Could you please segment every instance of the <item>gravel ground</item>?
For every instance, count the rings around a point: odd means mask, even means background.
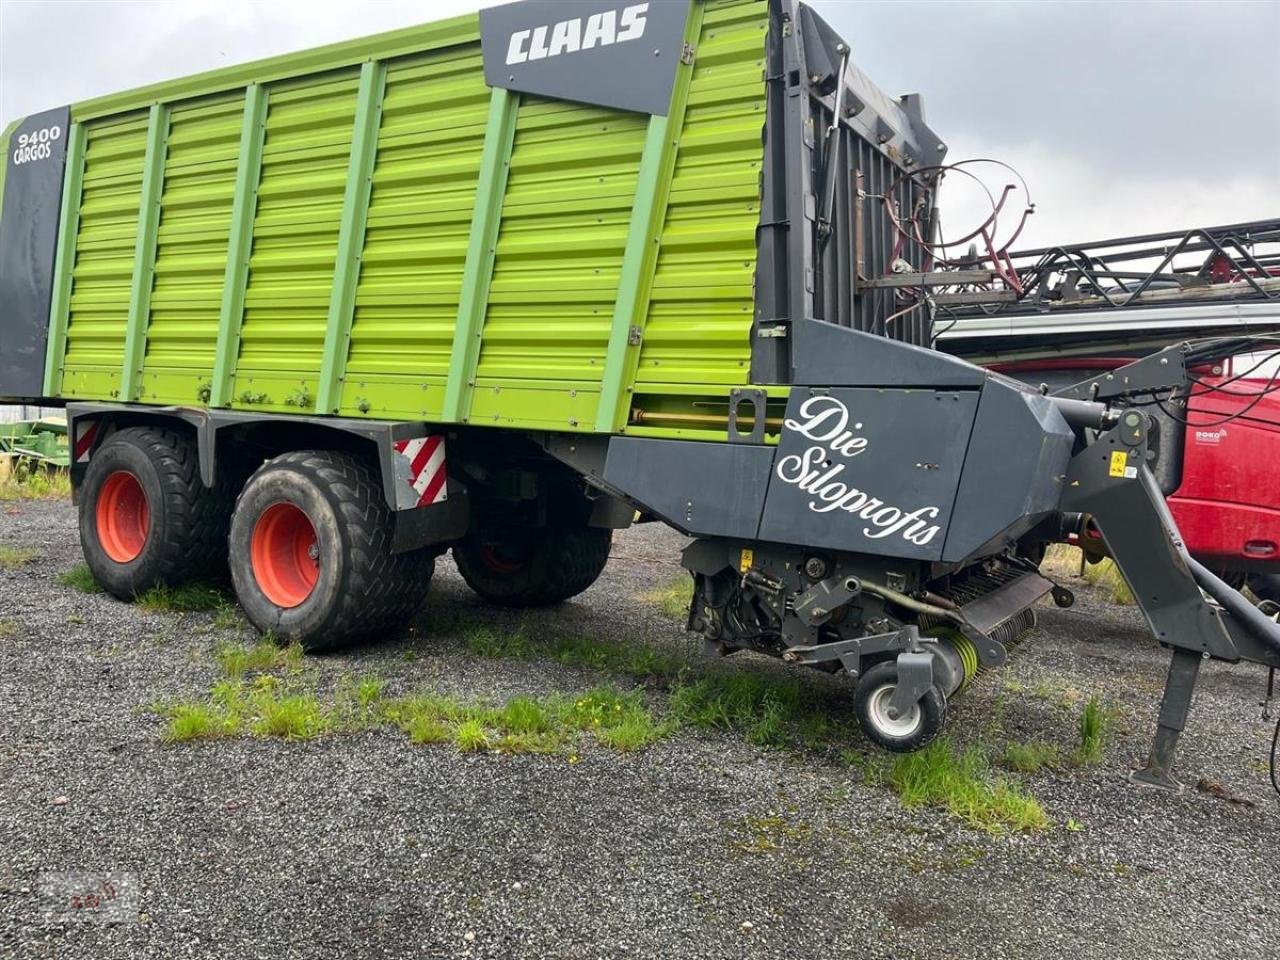
[[[753,746],[738,735],[688,730],[635,755],[585,746],[577,763],[562,756],[461,755],[450,746],[418,747],[389,729],[296,743],[244,739],[166,746],[149,705],[157,699],[200,696],[219,675],[210,652],[237,631],[217,629],[208,614],[155,614],[57,584],[57,574],[80,561],[73,511],[66,503],[0,504],[0,545],[34,547],[40,556],[0,577],[0,724],[0,955],[7,957],[764,957],[1280,957],[1280,810],[1265,781],[1269,729],[1258,718],[1264,678],[1260,670],[1207,664],[1182,749],[1180,774],[1222,788],[1176,796],[1137,790],[1124,777],[1143,754],[1157,707],[1165,662],[1132,609],[1112,608],[1084,586],[1074,609],[1043,609],[1040,628],[1002,674],[985,676],[953,706],[952,729],[960,739],[1047,740],[1071,749],[1082,696],[1098,694],[1118,713],[1100,765],[1019,778],[1044,804],[1056,825],[1041,834],[989,836],[936,811],[912,811],[835,758]],[[581,690],[606,678],[555,663],[480,659],[424,620],[411,636],[307,662],[325,678],[376,670],[394,694],[429,685],[474,697]],[[652,525],[622,534],[602,581],[573,603],[530,617],[531,628],[687,646],[681,628],[642,595],[673,580],[679,538]],[[432,587],[438,603],[487,616],[445,560]],[[71,910],[66,897],[105,878],[118,895],[99,909]],[[750,825],[772,816],[787,826],[758,838]],[[772,662],[746,656],[743,669],[778,669]]]

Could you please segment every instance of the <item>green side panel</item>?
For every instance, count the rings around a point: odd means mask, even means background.
[[[208,401],[226,269],[244,106],[243,92],[180,103],[171,109],[154,272],[139,400],[153,403],[194,404]]]
[[[257,410],[309,412],[317,393],[342,216],[360,71],[351,69],[273,85],[269,89],[267,120],[239,351],[230,403],[233,407]]]
[[[62,388],[73,273],[75,264],[85,161],[86,132],[83,124],[72,123],[68,132],[66,167],[60,211],[60,219],[55,264],[43,389],[44,395],[51,397],[58,395]],[[0,183],[0,196],[4,189]]]
[[[344,379],[359,276],[373,172],[378,140],[386,73],[385,64],[370,61],[362,66],[340,226],[338,245],[315,410],[320,414],[337,412],[340,386]]]
[[[262,412],[336,412],[342,415],[580,431],[672,431],[723,440],[723,428],[684,426],[688,412],[721,414],[731,389],[748,381],[764,111],[766,0],[709,0],[695,5],[688,32],[695,63],[681,66],[668,119],[491,90],[486,86],[474,15],[73,106],[85,141],[78,217],[59,241],[66,342],[60,397],[115,400],[132,393],[148,403],[227,406]],[[167,121],[167,145],[155,126],[147,165],[149,109]],[[136,384],[121,383],[124,370],[141,372]],[[633,405],[646,413],[627,426]]]
[[[692,68],[688,63],[678,66],[668,116],[650,118],[639,176],[621,277],[611,326],[605,373],[595,427],[598,432],[614,432],[627,422],[633,382],[643,340],[654,268],[659,251],[661,229],[666,217],[669,188],[680,141],[672,132],[682,130],[692,76]],[[684,43],[695,49],[700,36],[704,6],[693,3],[687,20]]]
[[[252,231],[255,214],[266,123],[267,95],[264,86],[253,84],[245,92],[231,214],[228,229],[227,255],[219,308],[214,359],[208,402],[212,406],[224,406],[230,401],[239,346],[252,243]]]
[[[478,16],[473,13],[449,19],[410,27],[224,68],[91,99],[71,105],[72,120],[81,121],[147,108],[158,100],[171,101],[239,90],[253,84],[265,84],[362,64],[369,60],[381,60],[479,41]],[[422,13],[430,15],[430,4],[421,4]]]
[[[380,131],[340,413],[402,419],[437,419],[440,415],[454,336],[491,96],[483,77],[479,43],[473,43],[388,63]]]
[[[642,341],[649,278],[656,250],[655,227],[662,220],[660,180],[671,140],[669,117],[652,116],[650,120],[638,176],[637,188],[610,329],[599,403],[595,419],[596,431],[612,432],[620,425],[616,422],[625,416],[630,389],[628,377],[628,353],[636,350]]]
[[[78,399],[118,399],[138,222],[139,201],[147,140],[148,112],[140,112],[85,123],[86,145],[80,220],[70,298],[62,397]]]
[[[137,230],[122,362],[121,399],[128,401],[139,399],[140,383],[154,279],[161,197],[164,183],[170,108],[162,104],[154,104],[150,110],[139,205]]]
[[[492,92],[478,183],[463,275],[449,369],[441,416],[445,421],[467,420],[488,303],[503,201],[509,177],[510,161],[520,102],[519,96],[496,87]]]
[[[565,415],[566,404],[584,394],[598,397],[649,117],[638,114],[530,97],[522,103],[514,144],[476,380],[477,395],[519,380],[543,382],[543,388],[524,390],[508,409],[523,425],[572,429],[592,429],[595,407],[585,417]]]
[[[759,182],[762,161],[761,130],[765,119],[764,54],[767,20],[765,0],[709,0],[705,10],[665,222],[635,386],[679,393],[681,385],[701,384],[744,385],[748,381],[755,263],[755,232],[759,217]]]

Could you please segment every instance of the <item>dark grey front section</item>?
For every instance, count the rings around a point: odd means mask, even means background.
[[[620,2],[616,0],[527,0],[484,9],[479,12],[486,83],[493,87],[657,115],[668,113],[676,68],[683,53],[684,33],[689,6],[684,0],[651,0],[647,2]]]
[[[63,107],[29,117],[16,128],[6,146],[6,171],[0,219],[0,397],[23,399],[41,397],[43,390],[43,375],[69,124],[69,108]]]
[[[948,533],[943,560],[958,561],[994,552],[1014,542],[1059,507],[1075,435],[1049,398],[993,375],[984,387],[956,501],[955,518]]]
[[[987,379],[986,371],[972,364],[932,349],[901,342],[819,320],[807,319],[794,325],[793,383],[806,385],[953,388],[978,389]]]
[[[775,452],[771,447],[753,445],[624,437],[610,439],[603,477],[606,484],[637,502],[686,534],[755,540]]]
[[[978,406],[978,392],[973,390],[813,389],[792,390],[760,528],[760,539],[919,560],[940,560],[951,518],[968,441]]]

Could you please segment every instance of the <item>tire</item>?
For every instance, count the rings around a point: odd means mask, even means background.
[[[933,740],[941,731],[945,723],[946,709],[945,698],[936,686],[932,686],[904,718],[894,721],[887,716],[885,708],[897,684],[897,664],[891,660],[876,665],[862,675],[855,692],[854,707],[859,724],[866,736],[878,745],[892,752],[903,753],[918,750]]]
[[[259,630],[285,641],[297,640],[309,653],[335,649],[363,639],[400,631],[412,617],[426,596],[436,556],[427,549],[395,554],[391,552],[394,518],[383,497],[382,486],[374,472],[359,459],[343,453],[311,450],[288,453],[267,461],[249,479],[236,502],[229,539],[230,570],[236,595],[249,621]]]
[[[218,579],[226,574],[227,537],[233,497],[225,485],[207,489],[200,480],[196,447],[185,435],[162,427],[144,426],[124,428],[109,436],[91,458],[79,490],[79,526],[84,558],[95,579],[111,594],[126,600],[155,587],[173,586],[196,579]]]
[[[583,592],[598,579],[608,560],[612,538],[612,530],[582,526],[553,526],[540,528],[499,527],[482,529],[470,533],[453,547],[453,555],[460,574],[473,591],[490,603],[506,607],[542,607],[562,602]]]

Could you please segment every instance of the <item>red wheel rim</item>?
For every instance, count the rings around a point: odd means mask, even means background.
[[[311,595],[319,576],[318,555],[318,541],[314,526],[304,511],[292,503],[280,502],[269,507],[262,513],[254,527],[250,544],[252,570],[258,586],[269,601],[282,608],[298,607]]]
[[[504,545],[486,544],[481,547],[480,555],[485,565],[495,572],[502,574],[514,574],[523,568],[525,564],[524,557],[512,557],[513,550],[510,545]]]
[[[150,516],[148,501],[139,479],[126,469],[109,474],[100,491],[96,504],[95,521],[98,540],[107,556],[114,562],[124,564],[134,561],[143,551],[149,534]]]

